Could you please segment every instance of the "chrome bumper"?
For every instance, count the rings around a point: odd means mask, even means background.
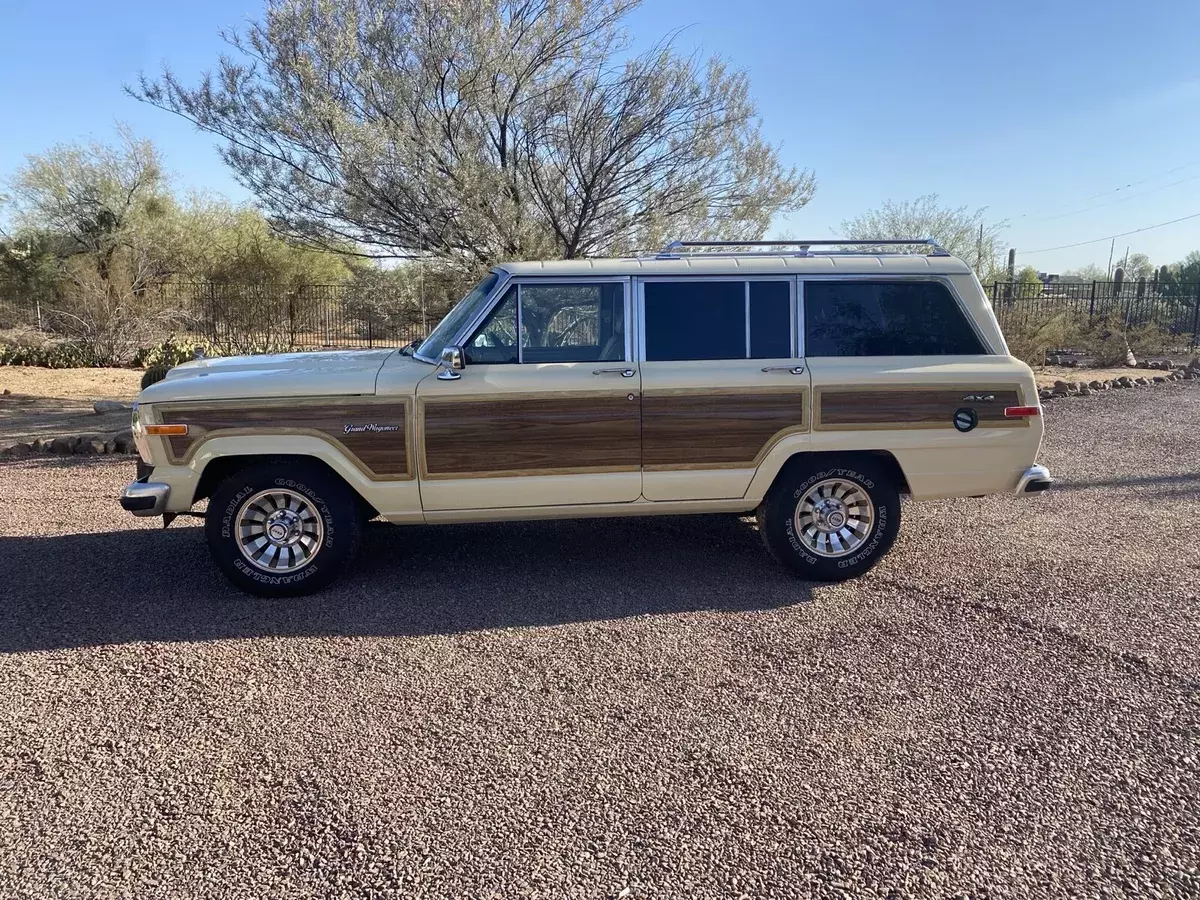
[[[128,485],[123,491],[119,501],[122,508],[136,516],[146,517],[163,515],[170,491],[169,485],[157,482],[148,482],[140,479]]]
[[[1015,492],[1019,496],[1028,494],[1044,492],[1051,487],[1053,480],[1047,468],[1040,465],[1036,465],[1027,469],[1023,474],[1016,487]]]

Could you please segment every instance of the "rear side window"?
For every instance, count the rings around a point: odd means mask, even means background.
[[[691,279],[669,282],[652,281],[644,284],[646,360],[651,361],[686,360],[713,360],[789,358],[793,357],[791,285],[789,281],[709,281]]]
[[[809,357],[971,355],[988,353],[954,298],[943,284],[936,282],[906,281],[890,282],[866,281],[809,281],[804,284],[805,355]]]

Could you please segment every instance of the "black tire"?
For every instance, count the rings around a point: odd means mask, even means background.
[[[238,588],[253,595],[276,598],[301,596],[315,592],[330,584],[353,558],[361,538],[362,516],[357,496],[343,481],[319,467],[280,463],[250,466],[235,473],[220,484],[212,494],[206,515],[205,529],[211,555],[220,569]],[[277,571],[261,568],[239,546],[237,521],[244,507],[265,491],[280,491],[293,495],[306,506],[308,528],[319,531],[320,537],[311,541],[316,547],[308,560],[294,558],[310,551],[293,552],[295,568]],[[277,505],[269,498],[258,508]]]
[[[769,552],[781,565],[806,579],[820,581],[839,581],[862,575],[889,551],[898,534],[901,520],[899,492],[886,470],[868,457],[851,456],[845,457],[823,456],[809,459],[801,458],[791,463],[782,471],[758,510],[757,519],[760,532]],[[817,551],[796,530],[796,507],[812,488],[837,482],[855,484],[869,500],[873,518],[870,528],[861,537],[861,543],[846,552],[830,547],[827,540],[824,554]],[[817,534],[814,527],[802,529],[805,534]]]

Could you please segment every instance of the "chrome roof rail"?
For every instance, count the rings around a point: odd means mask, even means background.
[[[927,248],[929,256],[948,256],[952,255],[932,238],[913,239],[888,239],[866,240],[835,239],[789,240],[699,241],[672,241],[656,254],[656,259],[677,259],[685,256],[700,255],[719,257],[732,256],[787,256],[805,257],[816,255],[880,255],[867,248],[902,246]],[[809,253],[812,246],[863,247],[862,251],[844,250],[821,251],[817,254]],[[738,251],[730,248],[795,248],[790,250],[751,249]],[[899,255],[909,255],[899,251],[892,251]]]

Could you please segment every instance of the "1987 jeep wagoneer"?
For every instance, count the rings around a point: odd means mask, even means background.
[[[350,562],[365,521],[377,515],[395,523],[452,523],[552,517],[657,515],[755,511],[766,547],[784,566],[809,579],[837,580],[863,573],[888,551],[900,529],[900,495],[916,500],[1044,491],[1051,477],[1036,461],[1043,430],[1035,382],[1030,368],[1012,357],[972,269],[930,241],[884,242],[811,241],[774,243],[678,242],[646,258],[513,263],[496,268],[467,295],[420,345],[403,350],[345,351],[202,360],[178,366],[141,393],[133,416],[142,476],[124,491],[121,504],[134,515],[174,517],[206,498],[205,527],[211,554],[224,573],[245,591],[268,596],[302,595],[327,585]]]

